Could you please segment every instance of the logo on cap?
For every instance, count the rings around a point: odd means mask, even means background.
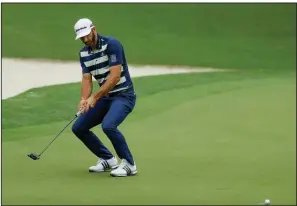
[[[75,31],[77,32],[81,30],[88,28],[86,26],[81,28],[80,28]]]

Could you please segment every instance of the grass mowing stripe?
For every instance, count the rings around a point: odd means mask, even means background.
[[[164,91],[146,96],[139,99],[137,105],[134,112],[128,117],[130,122],[140,121],[148,118],[155,115],[155,113],[162,113],[167,111],[174,107],[178,107],[180,105],[195,99],[207,98],[213,95],[218,95],[222,93],[231,92],[235,90],[243,90],[250,89],[256,87],[262,87],[273,83],[277,85],[280,85],[292,82],[295,79],[290,79],[268,78],[270,79],[256,80],[251,80],[224,82],[219,82],[210,84],[198,85],[190,87],[177,89],[169,91]],[[37,129],[36,135],[32,136],[27,135],[27,130],[31,130],[35,126],[25,126],[18,128],[3,129],[3,141],[13,141],[33,137],[38,137],[38,133],[41,131],[48,131],[51,135],[55,132],[49,129],[53,127],[46,125],[41,125],[35,129]],[[63,128],[67,121],[64,121],[60,123],[57,122],[55,127],[58,132],[58,128]],[[175,101],[170,101],[165,104],[164,103],[160,104],[160,102],[164,102],[166,100],[174,97]],[[292,91],[292,97],[294,97],[294,91]],[[16,133],[21,133],[21,135],[17,136]],[[158,101],[154,100],[158,99]]]
[[[4,100],[2,110],[3,114],[2,119],[2,128],[5,129],[38,124],[44,124],[59,121],[65,121],[71,119],[77,109],[77,104],[80,94],[80,83],[75,83],[73,84],[67,84],[35,89],[29,91],[15,97]],[[286,78],[291,76],[292,72],[284,73],[254,72],[245,72],[241,71],[242,72],[196,74],[167,75],[156,77],[136,78],[134,81],[138,99],[157,93],[175,89],[177,88],[186,90],[195,85],[200,85],[201,88],[206,87],[217,87],[215,86],[207,86],[213,83],[222,84],[221,88],[218,85],[218,90],[225,90],[224,85],[232,84],[232,82],[239,82],[248,79],[261,79],[269,77],[274,78]],[[200,94],[207,94],[207,89],[191,92],[195,95]],[[98,86],[94,82],[94,88],[98,90]]]

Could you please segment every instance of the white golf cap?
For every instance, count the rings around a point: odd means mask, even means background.
[[[75,38],[76,40],[84,36],[88,35],[91,31],[91,30],[94,26],[91,20],[86,18],[81,18],[83,19],[79,19],[76,23],[74,27],[74,29],[76,33],[76,38]]]

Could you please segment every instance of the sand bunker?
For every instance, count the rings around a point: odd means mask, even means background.
[[[41,87],[45,86],[69,83],[77,82],[81,82],[81,70],[80,65],[78,61],[60,61],[40,60],[24,59],[2,58],[2,99],[6,99],[14,96],[33,88]],[[194,72],[214,72],[223,71],[225,70],[210,68],[197,68],[183,67],[161,66],[142,66],[130,65],[129,70],[132,78],[144,76],[162,75],[169,74],[174,74]]]

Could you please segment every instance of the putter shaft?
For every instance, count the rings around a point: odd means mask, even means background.
[[[79,116],[80,116],[83,110],[80,110],[80,111],[76,113],[73,119],[69,122],[67,124],[55,137],[43,150],[38,156],[40,157],[48,148],[57,138],[73,121],[74,120]]]

